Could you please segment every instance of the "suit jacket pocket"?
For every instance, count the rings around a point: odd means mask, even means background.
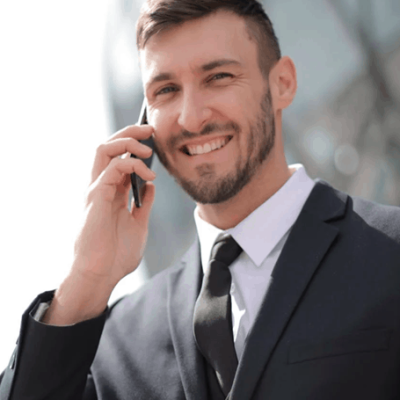
[[[378,330],[374,330],[362,331],[344,336],[310,344],[302,344],[292,345],[289,350],[288,364],[291,364],[321,358],[343,355],[351,353],[381,351],[389,349],[390,336],[392,331],[389,329],[380,329]]]

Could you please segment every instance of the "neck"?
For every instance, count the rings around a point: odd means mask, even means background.
[[[200,218],[222,230],[226,230],[234,227],[243,220],[262,204],[275,194],[288,180],[294,171],[288,167],[283,151],[281,153],[276,147],[270,155],[258,172],[246,186],[235,196],[224,203],[216,204],[198,204]]]

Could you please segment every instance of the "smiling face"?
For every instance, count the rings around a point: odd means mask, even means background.
[[[230,12],[220,11],[207,17],[187,22],[180,26],[152,37],[140,54],[147,106],[148,123],[155,128],[154,139],[156,152],[161,162],[187,193],[198,203],[207,204],[221,203],[235,196],[263,167],[274,145],[275,128],[271,94],[267,83],[263,77],[259,68],[256,42],[250,39],[243,19]]]

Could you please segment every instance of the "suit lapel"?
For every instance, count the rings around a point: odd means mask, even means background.
[[[181,267],[171,273],[169,278],[168,295],[168,316],[172,339],[180,372],[186,400],[202,400],[207,398],[207,387],[204,364],[202,357],[198,351],[194,340],[193,331],[193,317],[195,302],[198,296],[200,290],[202,278],[202,271],[200,263],[200,258],[199,243],[197,238],[195,242],[183,257],[181,263]]]
[[[342,218],[345,212],[347,195],[337,191],[318,180],[300,215],[295,223],[274,269],[270,286],[251,331],[239,365],[231,393],[231,400],[250,399],[277,343],[295,310],[297,305],[321,262],[334,241],[338,233],[338,229],[327,222],[336,219]]]

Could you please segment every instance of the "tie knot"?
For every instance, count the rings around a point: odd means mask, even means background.
[[[242,251],[242,249],[239,245],[233,238],[232,236],[225,236],[215,242],[211,252],[211,257],[210,262],[214,260],[221,262],[228,266],[239,256]]]

